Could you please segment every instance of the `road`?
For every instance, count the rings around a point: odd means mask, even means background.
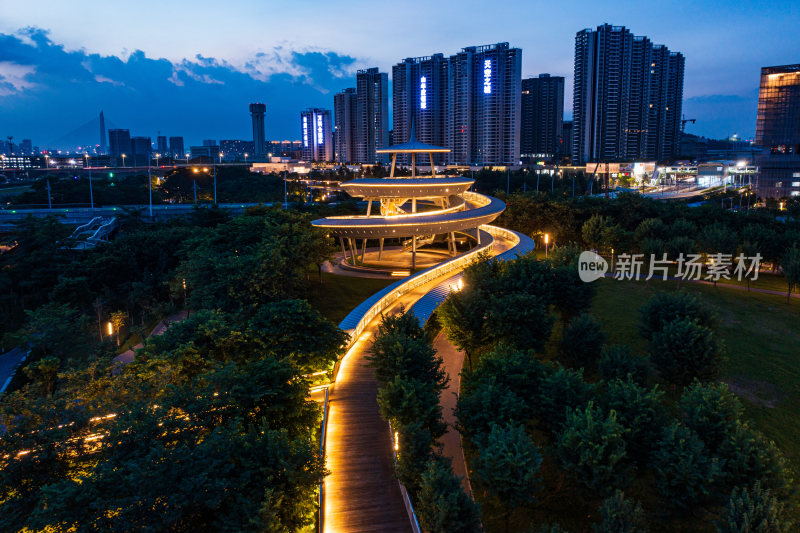
[[[324,481],[324,530],[331,533],[408,532],[411,528],[398,483],[393,475],[392,442],[387,423],[380,418],[376,399],[378,386],[371,368],[367,366],[366,356],[380,320],[378,316],[367,327],[342,360],[329,406],[326,453],[327,467],[331,473]],[[388,315],[396,314],[402,305],[407,310],[421,297],[454,274],[450,272],[404,295],[384,312]],[[512,243],[496,238],[492,255],[496,255],[509,249]]]

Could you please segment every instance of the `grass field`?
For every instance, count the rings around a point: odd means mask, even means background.
[[[353,309],[364,300],[376,292],[398,280],[395,279],[380,279],[340,276],[327,273],[323,273],[323,281],[321,285],[313,284],[308,299],[309,303],[327,318],[337,324]]]

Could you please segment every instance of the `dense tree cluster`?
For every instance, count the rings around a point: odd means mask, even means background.
[[[395,467],[396,476],[408,491],[417,509],[422,527],[431,532],[472,532],[481,530],[478,508],[469,496],[463,492],[459,478],[454,475],[447,458],[442,457],[437,441],[445,434],[447,427],[443,420],[439,398],[447,383],[447,376],[442,367],[442,360],[436,354],[431,342],[413,312],[400,311],[396,316],[383,316],[368,359],[379,384],[378,401],[381,415],[400,436]]]
[[[567,490],[581,501],[586,513],[600,512],[595,531],[646,531],[648,515],[662,521],[678,520],[684,512],[707,521],[719,516],[726,499],[737,489],[730,506],[742,505],[743,491],[757,479],[768,495],[758,493],[765,510],[751,511],[783,525],[781,506],[793,486],[787,463],[775,445],[743,420],[742,406],[724,384],[716,383],[723,347],[716,334],[717,315],[700,300],[684,292],[658,293],[641,309],[641,334],[650,341],[651,355],[633,354],[626,345],[606,345],[601,323],[585,312],[592,300],[582,297],[571,303],[555,299],[550,293],[557,286],[555,271],[570,268],[574,251],[564,251],[551,261],[525,256],[506,264],[486,260],[465,270],[465,289],[450,296],[437,313],[450,340],[473,354],[473,367],[463,372],[456,414],[466,446],[471,450],[472,483],[507,521],[517,507],[539,508],[537,494]],[[535,296],[539,313],[562,315],[561,339],[539,324],[554,322],[542,318],[514,323],[532,338],[521,341],[521,332],[494,334],[490,301],[507,302],[507,307],[515,306],[512,292]],[[499,459],[484,457],[501,449],[493,442],[502,437],[507,462],[524,447],[531,457],[542,456],[544,464],[552,463],[562,475],[539,473],[540,461],[516,461],[513,475],[504,476]],[[527,499],[504,500],[506,492],[529,477],[538,479],[527,490]],[[481,337],[465,335],[468,324],[483,332]],[[649,496],[640,503],[629,498],[643,492]],[[470,314],[465,302],[484,306]],[[661,231],[657,223],[649,223],[649,232]],[[564,308],[579,309],[580,313],[560,311]],[[732,507],[730,515],[745,512]],[[484,464],[493,464],[490,475]],[[726,521],[751,520],[727,517]]]
[[[280,210],[256,209],[234,219],[214,209],[195,213],[194,220],[144,226],[135,216],[125,219],[118,237],[91,250],[70,250],[60,225],[52,220],[25,220],[15,235],[19,249],[3,255],[0,283],[7,284],[5,345],[18,344],[31,350],[16,390],[4,395],[0,404],[0,530],[215,530],[296,531],[314,524],[317,486],[325,473],[317,436],[321,409],[308,399],[308,373],[331,369],[342,352],[345,334],[301,299],[316,281],[316,268],[330,248],[328,240],[309,226],[306,216]],[[114,363],[117,348],[104,331],[106,320],[117,330],[141,328],[185,305],[190,309],[189,317],[146,340],[131,364]]]

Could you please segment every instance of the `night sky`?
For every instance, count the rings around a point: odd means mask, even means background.
[[[607,22],[624,26],[686,56],[684,114],[699,120],[686,131],[719,139],[736,133],[745,138],[753,137],[760,66],[800,63],[800,3],[792,1],[707,2],[545,2],[510,0],[504,2],[354,1],[340,3],[316,1],[141,1],[133,2],[84,1],[0,2],[0,137],[30,138],[41,147],[73,142],[92,127],[79,128],[104,110],[108,126],[130,128],[133,135],[183,135],[190,144],[205,138],[252,138],[247,103],[258,100],[267,104],[267,139],[298,139],[300,109],[312,106],[333,108],[333,93],[355,84],[355,69],[376,66],[387,72],[402,58],[460,51],[461,47],[506,41],[523,49],[523,78],[545,72],[566,77],[565,116],[571,116],[572,74],[575,32]]]

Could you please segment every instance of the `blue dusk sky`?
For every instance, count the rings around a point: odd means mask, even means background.
[[[192,0],[118,2],[105,0],[41,1],[0,0],[0,137],[30,138],[40,147],[84,141],[98,112],[103,108],[108,126],[130,128],[133,135],[184,135],[188,144],[205,139],[252,138],[247,104],[256,100],[267,104],[267,139],[298,139],[300,110],[309,106],[333,108],[333,93],[355,84],[355,70],[376,65],[387,72],[401,59],[440,52],[449,55],[466,46],[506,41],[523,49],[523,78],[545,72],[566,77],[565,117],[571,116],[572,78],[575,32],[607,22],[620,25],[686,56],[684,114],[698,121],[686,131],[719,139],[735,133],[750,139],[754,133],[760,66],[800,63],[800,3],[795,0],[628,2],[507,0],[498,2],[463,1],[350,1]],[[98,142],[95,134],[85,141]]]

